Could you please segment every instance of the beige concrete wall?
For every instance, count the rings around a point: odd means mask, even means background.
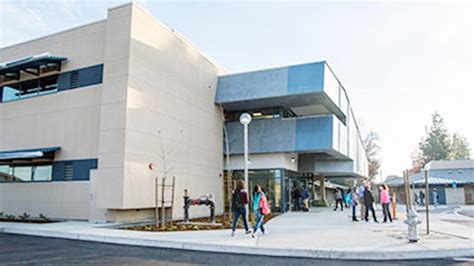
[[[125,5],[115,8],[109,9],[105,32],[105,43],[104,66],[103,88],[101,98],[100,120],[99,131],[99,161],[98,170],[96,174],[97,178],[92,180],[94,189],[91,193],[97,209],[117,209],[123,207],[125,141],[126,111],[128,85],[131,15],[131,5]],[[94,219],[100,219],[100,212],[95,212]],[[110,216],[106,219],[112,219]]]
[[[76,181],[74,182],[56,182],[34,183],[10,183],[0,184],[0,212],[7,214],[19,215],[26,212],[33,217],[39,217],[39,213],[45,215],[51,218],[61,218],[86,220],[89,219],[89,200],[88,196],[89,190],[89,181]]]
[[[85,88],[20,100],[0,104],[0,150],[13,150],[60,146],[61,150],[56,153],[56,160],[83,159],[97,158],[100,93],[101,85]]]
[[[222,199],[222,123],[220,111],[214,104],[217,75],[223,71],[187,41],[133,4],[126,4],[109,10],[107,20],[22,44],[0,50],[0,61],[47,52],[56,55],[64,55],[70,59],[63,70],[104,63],[103,84],[35,98],[0,104],[0,150],[56,146],[62,146],[57,159],[99,158],[99,168],[91,172],[91,182],[62,182],[19,184],[0,184],[0,211],[6,210],[19,212],[41,210],[50,217],[98,220],[134,220],[147,218],[153,214],[152,209],[155,205],[154,176],[164,176],[164,166],[161,157],[162,146],[167,154],[166,163],[169,176],[176,176],[175,205],[174,218],[182,217],[182,193],[186,187],[193,198],[210,192],[218,199]],[[191,216],[207,216],[209,210],[205,207],[196,207],[191,210]],[[157,171],[152,173],[146,167],[151,161],[157,165]],[[51,188],[51,198],[35,192],[44,192]],[[222,212],[222,202],[218,200],[217,211]],[[18,193],[4,194],[10,188]],[[71,197],[66,197],[70,189],[74,191]],[[68,207],[79,206],[72,213]],[[33,191],[33,195],[24,195],[29,191]]]
[[[125,170],[122,209],[140,209],[153,207],[155,198],[154,175],[163,176],[165,167],[161,158],[163,148],[166,154],[165,162],[169,177],[176,176],[174,217],[182,217],[182,196],[184,189],[188,189],[192,198],[212,192],[216,198],[222,199],[222,140],[222,123],[220,111],[214,104],[214,99],[217,82],[217,75],[222,71],[190,44],[174,32],[160,23],[147,13],[137,6],[132,6],[132,15],[129,78],[128,82],[125,145]],[[191,210],[191,216],[201,216],[208,215],[208,209],[204,207],[196,207]],[[146,166],[153,161],[158,169],[152,174]],[[217,212],[223,211],[221,199],[217,204]]]
[[[46,147],[60,146],[61,150],[56,155],[56,160],[86,159],[97,158],[98,154],[100,103],[102,85],[94,85],[89,87],[15,101],[0,103],[0,150],[11,150]],[[15,183],[0,183],[0,211],[17,215],[26,212],[36,217],[41,213],[51,218],[89,219],[89,181],[77,181],[75,182]],[[60,56],[66,56],[70,59],[63,66],[63,71],[86,67],[103,63],[104,47],[105,23],[101,21],[16,45],[0,49],[0,62],[26,57],[47,52]],[[22,74],[22,80],[31,79],[36,77]]]

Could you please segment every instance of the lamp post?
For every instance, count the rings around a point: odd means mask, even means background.
[[[424,167],[425,186],[425,201],[426,225],[426,234],[429,234],[429,203],[430,199],[429,184],[429,165],[428,165]]]
[[[247,190],[249,195],[250,191],[249,187],[248,174],[248,126],[252,120],[252,116],[248,113],[244,113],[239,117],[240,122],[244,127],[244,178],[245,186]],[[246,206],[246,218],[245,216],[246,221],[250,221],[248,219],[249,215],[249,211],[248,204]]]

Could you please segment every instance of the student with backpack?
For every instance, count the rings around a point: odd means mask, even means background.
[[[237,183],[237,187],[235,191],[233,192],[232,197],[233,222],[232,227],[232,231],[231,236],[235,236],[235,231],[239,217],[241,216],[243,221],[244,226],[246,233],[247,234],[251,233],[251,230],[249,230],[248,223],[246,219],[246,205],[249,203],[248,194],[244,187],[244,183],[241,179]]]
[[[262,235],[265,234],[264,223],[264,216],[269,214],[271,212],[270,210],[270,206],[267,199],[266,198],[265,193],[264,193],[259,185],[254,186],[253,199],[253,209],[256,216],[256,221],[255,225],[253,229],[252,237],[256,238],[255,237],[255,233],[260,229],[262,233]]]

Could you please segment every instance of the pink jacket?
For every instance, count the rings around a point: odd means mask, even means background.
[[[261,210],[263,215],[266,215],[270,213],[271,211],[269,203],[267,199],[266,198],[265,194],[262,191],[260,200],[258,204],[258,205]]]
[[[387,190],[382,190],[380,193],[380,200],[382,204],[386,203],[390,203],[390,199],[389,194]]]

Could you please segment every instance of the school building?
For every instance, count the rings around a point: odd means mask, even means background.
[[[250,178],[252,184],[260,183],[266,188],[275,209],[285,212],[289,207],[292,187],[318,184],[324,192],[324,180],[333,177],[367,177],[367,160],[354,113],[345,88],[325,61],[236,74],[230,73],[213,61],[178,33],[162,24],[136,4],[131,3],[109,9],[106,19],[30,41],[0,49],[0,212],[17,215],[25,212],[33,216],[45,215],[52,218],[98,221],[132,221],[153,218],[156,201],[155,177],[176,177],[173,214],[174,219],[182,218],[183,190],[188,189],[191,198],[211,193],[215,201],[217,214],[223,212],[227,179],[230,169],[234,180],[242,177],[243,129],[237,118],[244,112],[252,113],[253,119],[249,126]],[[206,207],[192,207],[190,211],[191,216],[207,216],[209,211]],[[158,205],[169,210],[169,200]],[[148,169],[151,162],[157,166],[155,170]],[[230,159],[228,166],[224,160],[226,153]]]

